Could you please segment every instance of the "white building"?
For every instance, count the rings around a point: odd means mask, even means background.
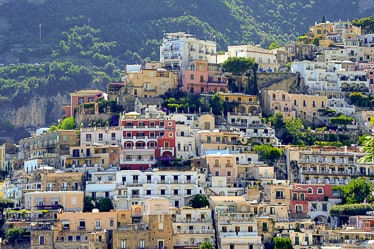
[[[81,128],[80,133],[80,146],[101,145],[117,145],[121,146],[121,144],[122,132],[121,127],[97,127],[93,126],[95,127],[87,127]]]
[[[235,46],[228,46],[228,51],[223,55],[218,55],[218,62],[222,63],[230,57],[237,57],[252,58],[258,64],[260,72],[277,72],[279,69],[279,64],[277,60],[276,55],[271,51],[267,49],[262,48],[258,46],[248,45],[239,45]]]
[[[126,171],[108,172],[96,172],[92,173],[92,180],[87,182],[86,189],[86,195],[94,197],[103,197],[112,198],[116,209],[128,209],[132,205],[140,204],[144,199],[148,199],[156,197],[161,197],[168,198],[170,206],[181,207],[186,206],[194,195],[199,194],[204,194],[203,186],[205,183],[205,175],[197,173],[197,171],[156,171],[124,170]]]
[[[173,218],[173,243],[174,247],[178,247],[199,248],[200,244],[204,242],[210,242],[214,247],[215,243],[215,233],[212,216],[212,208],[199,208],[195,209],[191,207],[182,207],[180,208],[170,208],[170,212]]]
[[[164,35],[162,44],[160,47],[160,61],[163,63],[165,68],[169,70],[184,70],[188,69],[189,61],[198,60],[206,60],[210,63],[216,63],[216,41],[202,40],[198,39],[193,35],[182,32],[178,32],[176,33],[167,33]]]

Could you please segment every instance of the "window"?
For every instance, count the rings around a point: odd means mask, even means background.
[[[76,237],[76,241],[81,241],[81,236],[79,235],[77,236]]]
[[[115,133],[111,133],[111,140],[113,140],[111,141],[116,140],[116,134]]]
[[[91,141],[91,134],[86,134],[86,141]]]
[[[73,241],[73,236],[69,235],[71,236],[68,236],[68,241]]]
[[[227,227],[226,226],[222,226],[222,232],[227,232]]]
[[[231,172],[229,171],[227,171],[227,176],[231,176]]]
[[[319,187],[317,190],[317,194],[323,194],[323,188]]]
[[[145,247],[145,240],[140,240],[139,243],[139,249],[144,249]]]
[[[100,229],[101,227],[101,221],[100,220],[96,220],[95,223],[95,227],[96,229]]]
[[[220,137],[216,137],[216,142],[220,142]]]
[[[174,189],[173,191],[174,195],[178,195],[178,189]]]
[[[165,189],[161,189],[160,193],[161,195],[165,195],[166,191]]]
[[[306,104],[306,100],[303,100],[303,106],[306,107],[307,103]]]
[[[103,134],[101,133],[97,134],[99,135],[99,141],[103,141]]]
[[[300,200],[303,201],[305,200],[305,195],[306,194],[302,193],[300,195]]]
[[[263,222],[262,225],[262,230],[264,231],[268,231],[268,228],[267,223]]]
[[[327,212],[328,210],[327,209],[327,205],[328,204],[324,203],[322,205],[322,211]]]
[[[120,249],[126,249],[126,240],[121,240],[120,243]]]
[[[110,220],[109,226],[111,227],[114,226],[114,220]]]
[[[308,194],[313,194],[313,190],[310,186],[308,189]]]
[[[44,245],[45,243],[45,237],[43,236],[39,236],[39,245]]]
[[[276,191],[276,199],[284,199],[284,196],[283,191]]]
[[[192,191],[191,189],[187,189],[187,195],[191,195]]]
[[[151,195],[151,190],[146,190],[146,195]]]
[[[270,214],[275,214],[275,207],[270,207]]]
[[[297,193],[293,193],[293,200],[297,200],[298,198],[298,197]]]
[[[83,104],[84,102],[84,98],[83,97],[79,97],[78,100],[78,104]]]
[[[190,77],[191,80],[194,80],[195,79],[194,74],[191,74]]]

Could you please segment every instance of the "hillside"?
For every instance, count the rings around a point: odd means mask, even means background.
[[[67,33],[73,34],[70,30],[76,26],[81,27],[86,25],[95,29],[95,37],[103,42],[113,42],[112,48],[101,55],[114,57],[116,64],[133,63],[140,62],[147,57],[154,60],[158,60],[159,46],[163,33],[170,32],[184,31],[195,35],[200,38],[211,38],[216,37],[220,50],[225,50],[228,44],[236,44],[251,43],[260,44],[266,47],[274,40],[281,44],[291,40],[306,31],[309,25],[321,20],[323,15],[328,20],[351,19],[367,16],[374,12],[374,0],[359,0],[355,1],[335,0],[328,1],[316,0],[286,0],[282,1],[266,0],[261,1],[249,0],[188,0],[184,1],[172,0],[103,0],[1,0],[0,5],[0,64],[21,63],[39,63],[55,59],[90,64],[89,60],[82,57],[78,58],[72,53],[63,54],[64,46],[68,41]]]

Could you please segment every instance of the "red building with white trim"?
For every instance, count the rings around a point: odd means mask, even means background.
[[[175,121],[173,120],[166,119],[163,112],[159,111],[154,115],[147,115],[143,117],[138,113],[134,112],[126,113],[121,122],[123,133],[122,143],[123,145],[123,151],[121,155],[120,163],[121,169],[144,170],[148,168],[157,166],[158,163],[172,161],[175,157],[175,140],[176,136]]]

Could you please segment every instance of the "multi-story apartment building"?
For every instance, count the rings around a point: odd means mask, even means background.
[[[175,127],[175,120],[167,119],[163,111],[150,110],[148,114],[144,116],[133,112],[124,114],[121,122],[123,133],[122,143],[124,149],[121,154],[120,163],[121,168],[134,169],[146,169],[155,166],[157,162],[170,162],[176,156],[175,143],[176,136]]]
[[[167,70],[187,70],[189,66],[189,62],[196,60],[205,60],[209,62],[207,63],[217,64],[217,56],[216,51],[217,45],[215,41],[205,40],[201,40],[190,34],[187,34],[183,32],[178,32],[176,33],[165,33],[163,39],[162,44],[160,47],[160,60],[164,65]]]
[[[176,124],[176,158],[184,160],[190,160],[196,156],[196,146],[195,137],[196,131],[201,130],[197,127],[198,125],[198,118],[196,115],[174,114],[170,116],[170,119],[175,120]]]
[[[338,80],[338,84],[341,91],[367,91],[369,88],[369,82],[366,75],[366,72],[362,71],[346,71],[341,70],[337,71]]]
[[[215,245],[215,232],[213,223],[212,212],[212,208],[201,208],[195,209],[191,207],[183,207],[179,208],[170,208],[173,224],[173,244],[174,248],[178,249],[189,248],[199,248],[200,244],[204,242],[209,242],[213,245]]]
[[[234,102],[239,104],[232,110],[230,110],[230,112],[237,113],[239,113],[243,115],[260,115],[261,112],[260,107],[260,103],[255,95],[248,95],[240,93],[219,93],[221,98],[226,102]]]
[[[315,184],[319,183],[339,185],[347,184],[351,179],[360,176],[372,176],[374,171],[372,162],[361,163],[359,159],[366,155],[357,148],[355,147],[324,147],[314,146],[308,149],[291,148],[287,150],[287,157],[290,180],[308,184]]]
[[[203,157],[206,161],[206,165],[208,165],[209,173],[213,176],[222,176],[226,177],[228,185],[226,186],[230,187],[234,186],[235,180],[236,182],[237,175],[236,156],[233,154],[231,154],[227,151],[223,150],[217,151],[213,151],[207,150],[205,155]]]
[[[89,167],[94,165],[99,166],[106,168],[109,166],[117,165],[118,166],[120,162],[121,147],[117,145],[103,145],[97,144],[99,145],[83,146],[74,146],[70,147],[70,152],[68,156],[64,156],[64,164],[65,168],[85,167]]]
[[[247,249],[249,248],[258,249],[262,247],[261,237],[259,236],[257,222],[253,214],[250,210],[250,206],[243,197],[235,196],[211,196],[210,200],[215,211],[215,228],[217,232],[217,247],[223,249],[237,248],[242,249]]]
[[[133,204],[138,204],[146,199],[150,199],[156,197],[164,197],[168,198],[170,206],[180,207],[188,205],[189,201],[193,195],[204,193],[203,186],[205,183],[205,175],[197,173],[197,171],[150,171],[128,170],[127,171],[107,172],[93,172],[91,181],[87,182],[86,189],[86,195],[93,197],[104,197],[113,198],[116,209],[127,209]]]
[[[53,233],[53,237],[49,239],[49,232],[41,234],[34,231],[31,232],[31,244],[32,248],[38,248],[52,239],[53,241],[53,248],[90,248],[107,249],[111,239],[109,233],[112,231],[117,230],[117,215],[122,211],[112,212],[98,212],[98,210],[94,210],[93,212],[82,213],[70,212],[65,212],[57,214],[57,222],[54,224],[52,229]]]
[[[196,60],[190,63],[190,67],[186,70],[182,70],[182,90],[186,92],[193,93],[201,93],[222,92],[226,92],[228,89],[228,81],[227,77],[221,74],[214,73],[214,74],[208,71],[208,60]]]
[[[290,94],[287,92],[280,90],[265,90],[263,95],[264,107],[264,111],[269,114],[273,114],[275,112],[281,112],[284,118],[301,118],[308,121],[313,121],[318,115],[318,110],[320,109],[327,108],[328,101],[326,96],[321,96],[298,94]]]
[[[219,62],[223,62],[230,57],[241,57],[254,59],[254,63],[258,64],[259,72],[277,72],[279,69],[279,64],[275,55],[272,51],[262,48],[258,46],[248,45],[237,45],[235,46],[228,46],[228,51],[223,55],[218,55]]]
[[[309,217],[317,222],[322,224],[327,223],[330,216],[329,211],[332,205],[335,205],[341,202],[341,197],[340,199],[339,193],[334,194],[332,189],[332,185],[326,184],[294,184],[291,189],[291,194],[290,213],[293,215],[298,215],[302,214]]]
[[[85,187],[85,173],[81,172],[73,172],[53,171],[55,170],[47,171],[39,170],[36,174],[38,179],[40,179],[41,186],[41,190],[46,191],[84,191]]]
[[[81,146],[100,145],[120,145],[121,147],[122,134],[122,130],[120,126],[114,127],[97,127],[93,126],[95,127],[81,127],[80,132],[80,141],[79,141]]]
[[[20,140],[20,158],[25,160],[36,159],[41,159],[41,162],[38,166],[45,164],[46,165],[57,167],[62,167],[64,164],[60,158],[65,155],[69,155],[69,150],[71,146],[76,146],[78,141],[76,131],[74,130],[59,130],[52,132],[44,133],[35,137],[25,138]]]
[[[156,249],[169,248],[173,248],[173,235],[172,216],[169,211],[168,200],[164,198],[153,198],[155,199],[146,200],[142,206],[136,206],[131,208],[131,217],[130,222],[126,215],[121,214],[118,218],[121,223],[117,230],[113,232],[113,248],[140,248],[138,249],[152,248]]]
[[[168,91],[170,89],[175,89],[178,85],[178,76],[175,72],[171,72],[163,68],[153,69],[142,69],[140,65],[126,66],[126,74],[124,78],[125,83],[122,92],[126,94],[130,94],[134,96],[145,97],[153,97],[161,95]],[[133,68],[136,67],[136,70],[129,70]]]
[[[78,212],[83,211],[83,203],[84,191],[48,191],[46,192],[33,192],[25,193],[24,198],[24,205],[25,209],[30,211],[31,219],[36,218],[40,216],[50,219],[56,219],[58,213],[64,212]],[[45,214],[43,210],[49,211]]]
[[[87,103],[94,102],[99,97],[104,96],[104,95],[103,91],[99,90],[92,90],[86,89],[88,90],[81,90],[70,93],[70,104],[68,105],[63,106],[62,108],[65,113],[65,117],[67,117],[74,116],[78,106],[82,104]]]

